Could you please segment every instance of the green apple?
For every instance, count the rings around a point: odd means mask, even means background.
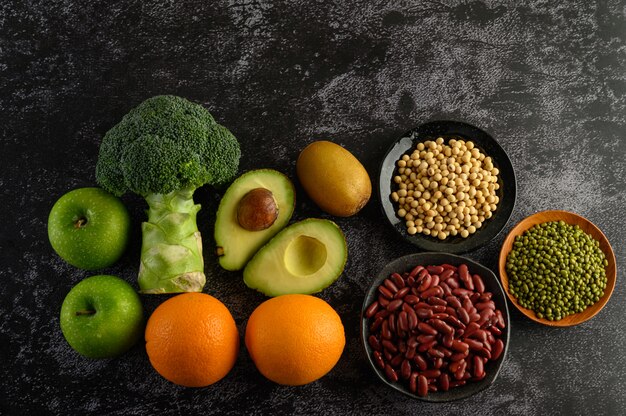
[[[89,358],[108,358],[118,356],[132,347],[143,334],[144,323],[143,308],[139,296],[132,286],[125,281],[115,276],[107,275],[97,275],[85,279],[72,288],[62,304],[60,316],[60,324],[63,335],[71,347],[79,353]]]
[[[129,239],[131,223],[129,213],[119,198],[99,188],[92,187],[73,190],[62,196],[53,206],[48,219],[48,234],[51,245],[58,255],[70,264],[81,269],[90,270],[100,269],[114,264],[121,256],[125,250]]]

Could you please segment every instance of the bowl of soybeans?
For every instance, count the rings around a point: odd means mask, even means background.
[[[416,399],[432,402],[445,402],[467,398],[488,388],[496,379],[505,359],[510,335],[510,320],[505,294],[496,276],[491,270],[468,258],[446,253],[432,252],[411,254],[394,260],[385,266],[373,280],[366,293],[361,312],[361,341],[370,366],[381,382],[398,391]]]
[[[409,131],[391,145],[381,163],[378,187],[381,207],[387,221],[401,237],[423,250],[453,253],[464,253],[484,246],[499,234],[509,219],[514,207],[516,198],[516,180],[512,164],[506,152],[491,135],[475,126],[460,121],[431,121]]]

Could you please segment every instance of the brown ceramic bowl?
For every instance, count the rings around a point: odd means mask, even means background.
[[[563,327],[577,325],[594,317],[607,303],[615,287],[616,275],[616,262],[613,250],[607,238],[598,227],[582,216],[570,212],[557,210],[549,210],[536,213],[524,219],[513,228],[507,236],[500,251],[499,262],[499,272],[502,285],[511,302],[525,315],[532,320],[545,325],[556,327]],[[520,235],[535,225],[547,222],[559,221],[561,220],[571,225],[577,225],[586,233],[590,235],[600,243],[600,248],[605,255],[608,262],[606,269],[607,283],[603,296],[594,304],[588,307],[584,311],[570,315],[558,321],[552,321],[537,317],[534,311],[523,307],[518,303],[516,298],[509,291],[509,281],[506,271],[506,258],[511,250],[516,236]]]

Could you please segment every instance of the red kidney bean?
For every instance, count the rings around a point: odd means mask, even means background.
[[[408,325],[410,330],[412,330],[416,328],[418,324],[419,320],[417,315],[415,311],[411,309],[407,311]]]
[[[393,354],[387,350],[383,349],[383,356],[386,361],[391,361],[393,358]]]
[[[471,303],[473,304],[477,303],[480,297],[480,294],[476,292],[473,292],[472,295],[469,296]]]
[[[384,319],[385,318],[379,317],[370,325],[370,332],[376,332],[380,327],[383,323]]]
[[[427,309],[420,308],[416,309],[415,310],[415,311],[418,317],[423,320],[429,319],[433,315],[433,311],[431,309]]]
[[[384,369],[385,365],[383,357],[380,351],[374,351],[373,354],[374,362],[377,367],[382,370]]]
[[[497,326],[502,329],[506,328],[505,327],[505,321],[502,313],[499,309],[495,311],[495,312],[497,319]]]
[[[406,359],[404,359],[401,364],[400,371],[400,376],[404,379],[409,379],[409,378],[411,374],[411,366],[410,362]]]
[[[500,356],[502,353],[504,349],[504,345],[503,340],[499,339],[497,340],[496,340],[493,346],[493,350],[491,355],[491,359],[493,360],[497,360]]]
[[[444,360],[441,358],[437,358],[433,360],[433,367],[436,369],[440,369],[442,368],[444,364]]]
[[[443,272],[444,270],[445,269],[441,266],[436,266],[430,265],[432,266],[427,266],[427,269],[429,273],[434,274],[439,274]]]
[[[397,288],[400,289],[404,288],[406,285],[405,280],[400,274],[396,273],[392,273],[390,277],[391,279],[394,283]]]
[[[390,312],[385,309],[387,308],[380,310],[373,316],[374,320],[376,320],[379,318],[387,318],[390,314]]]
[[[420,285],[417,289],[418,292],[422,292],[430,288],[432,281],[432,279],[431,275],[427,274],[425,278],[422,280]]]
[[[382,323],[381,330],[381,334],[383,338],[388,340],[392,339],[392,333],[389,328],[389,324],[388,320],[384,320]]]
[[[437,340],[433,340],[419,345],[417,349],[418,352],[422,353],[426,352],[437,344]]]
[[[466,358],[469,354],[469,350],[465,352],[463,352],[457,353],[450,356],[450,361],[452,362],[456,362]]]
[[[490,326],[489,329],[493,334],[497,336],[501,336],[502,332],[497,326]]]
[[[465,328],[465,326],[457,317],[450,315],[446,318],[444,318],[444,322],[445,321],[449,324],[457,328]]]
[[[378,339],[375,335],[370,335],[368,338],[368,342],[372,349],[373,349],[377,351],[381,351],[381,344]]]
[[[422,269],[417,276],[415,280],[415,284],[417,284],[419,283],[429,275],[428,271],[426,269]]]
[[[441,267],[445,269],[446,270],[450,270],[457,271],[457,267],[453,265],[447,264],[443,263],[445,264],[441,264]]]
[[[476,311],[470,298],[468,297],[470,296],[463,296],[461,300],[462,305],[465,310],[469,313],[475,312]]]
[[[455,270],[450,269],[446,269],[440,274],[440,278],[443,282],[444,281],[453,276]]]
[[[378,287],[378,289],[379,293],[384,297],[388,299],[392,299],[393,297],[393,293],[386,287],[382,285]]]
[[[462,364],[465,362],[464,359],[459,359],[461,360],[453,361],[449,364],[448,369],[450,372],[451,373],[456,373]]]
[[[428,390],[428,381],[426,377],[422,375],[419,375],[417,379],[417,392],[418,396],[423,397],[427,396]]]
[[[453,334],[454,332],[453,328],[443,321],[439,319],[430,319],[428,322],[432,327],[438,331],[443,334]]]
[[[421,373],[420,374],[429,379],[432,378],[436,378],[440,376],[441,375],[441,371],[438,369],[428,369],[430,370],[421,371]]]
[[[398,293],[398,288],[395,284],[391,279],[388,278],[383,281],[384,286],[391,292],[395,294],[397,291]]]
[[[483,326],[486,322],[488,322],[495,313],[492,309],[483,309],[479,314],[479,318],[478,322],[479,326]]]
[[[411,294],[407,294],[404,298],[404,301],[408,304],[413,305],[419,302],[419,297],[415,295]]]
[[[398,352],[397,346],[396,348],[395,344],[388,340],[384,339],[381,343],[383,348],[389,351],[393,354],[394,354]]]
[[[420,308],[425,309],[431,309],[432,305],[431,305],[426,302],[421,300],[416,304],[412,306],[416,309],[416,310]]]
[[[422,292],[420,296],[422,299],[426,299],[430,297],[439,297],[443,296],[443,289],[439,286],[433,286]],[[440,305],[435,305],[438,306]]]
[[[413,310],[413,307],[405,302],[402,306],[402,311],[407,312],[407,313],[412,310]]]
[[[400,312],[398,316],[398,320],[397,324],[399,328],[403,331],[408,331],[409,329],[407,312],[403,311],[401,312]]]
[[[483,343],[477,340],[469,338],[465,338],[464,341],[469,347],[469,349],[473,350],[474,351],[480,351],[483,347]]]
[[[446,311],[446,307],[442,305],[433,305],[432,304],[431,309],[433,312],[434,313],[443,313]]]
[[[446,296],[446,298],[445,299],[448,304],[449,305],[455,308],[460,308],[463,306],[457,297],[452,295],[453,296]]]
[[[446,313],[450,316],[455,317],[453,318],[458,318],[457,312],[456,312],[455,308],[448,306],[446,306],[446,310],[445,313]]]
[[[484,376],[484,364],[482,358],[478,356],[474,356],[473,363],[473,376],[479,378],[485,377]]]
[[[470,318],[470,321],[473,322],[479,321],[481,317],[480,316],[478,313],[471,313],[469,314]]]
[[[452,292],[452,289],[444,282],[439,282],[439,286],[443,289],[444,295],[445,296],[450,296]]]
[[[467,366],[467,362],[464,360],[459,362],[461,363],[459,366],[457,370],[454,374],[455,379],[458,380],[463,379]]]
[[[459,352],[464,353],[468,351],[469,347],[470,346],[466,343],[455,339],[452,343],[451,348],[456,351]]]
[[[489,349],[485,347],[484,347],[477,351],[476,350],[476,354],[481,356],[482,357],[486,357],[487,359],[491,359],[492,357],[492,355]]]
[[[441,312],[443,313],[434,313],[431,318],[434,319],[439,319],[441,320],[446,318],[450,316],[445,312]]]
[[[466,330],[464,336],[466,337],[470,337],[472,333],[481,328],[480,327],[476,322],[472,322],[467,325]]]
[[[488,301],[486,302],[480,302],[475,304],[475,308],[479,311],[481,311],[485,309],[491,309],[495,311],[495,305],[493,301]]]
[[[431,348],[427,350],[427,353],[431,356],[435,358],[444,358],[445,356],[445,354],[439,350],[434,348]]]
[[[419,331],[425,334],[432,335],[437,335],[437,330],[430,325],[424,322],[420,322],[417,327]]]
[[[452,388],[459,387],[464,385],[466,384],[466,380],[452,380],[451,382],[450,380],[449,387]]]
[[[397,330],[396,319],[397,319],[395,314],[393,314],[388,317],[388,323],[389,329],[392,333],[397,332]]]
[[[379,305],[378,301],[374,301],[366,310],[365,313],[365,317],[369,319],[370,318],[375,315],[378,310],[379,306]]]
[[[409,292],[410,294],[410,289],[409,287],[405,287],[401,289],[400,289],[395,293],[394,298],[395,299],[403,299]]]
[[[456,289],[460,288],[460,284],[459,284],[458,280],[453,277],[446,279],[445,282],[452,290],[453,293],[454,291],[454,289]]]
[[[478,329],[469,335],[468,337],[476,339],[480,341],[484,344],[488,342],[488,332],[482,329]]]
[[[417,391],[417,379],[419,375],[419,373],[415,372],[413,372],[410,377],[409,382],[409,391],[412,393],[416,393]]]
[[[492,293],[490,292],[485,292],[483,293],[482,293],[479,299],[480,302],[484,302],[488,301],[492,299]]]
[[[449,377],[447,373],[442,373],[439,378],[439,388],[443,391],[448,391],[450,386],[450,384]]]
[[[436,335],[422,334],[416,337],[416,341],[420,344],[422,344],[430,342],[436,339]]]
[[[380,306],[380,307],[385,308],[389,304],[390,300],[384,297],[383,295],[379,295],[378,298],[378,302]]]
[[[396,354],[398,355],[394,356],[390,362],[390,365],[394,368],[399,368],[399,367],[401,363],[404,358],[402,355],[403,354]]]
[[[421,371],[423,371],[427,370],[428,366],[428,364],[425,358],[420,354],[416,354],[413,361]]]
[[[447,301],[439,297],[433,296],[431,296],[426,299],[426,300],[428,304],[433,305],[442,305],[446,306],[447,305]]]
[[[444,354],[445,358],[448,358],[453,354],[451,350],[450,350],[444,346],[437,345],[439,346],[434,347]]]
[[[406,285],[411,287],[412,286],[413,286],[415,282],[415,278],[412,276],[408,276],[406,280]]]
[[[473,276],[472,274],[472,279],[474,286],[475,290],[479,293],[483,294],[485,290],[485,286],[483,281],[480,275],[476,274],[474,274]]]
[[[429,383],[428,386],[428,391],[430,392],[434,392],[438,391],[438,389],[436,385],[431,383]],[[434,380],[433,381],[434,383]]]
[[[466,325],[468,325],[470,322],[470,317],[467,311],[463,308],[458,308],[457,311],[458,317],[461,322]]]
[[[452,334],[446,334],[443,338],[442,343],[445,347],[450,348],[452,347],[454,340],[454,335]]]
[[[452,294],[458,296],[470,296],[472,292],[470,290],[462,288],[459,287],[452,290]]]
[[[416,347],[408,347],[407,350],[404,355],[406,359],[411,360],[415,357],[416,351]]]
[[[434,287],[439,286],[440,280],[439,275],[435,274],[433,275],[431,275],[431,283],[430,287]]]
[[[386,377],[389,381],[394,382],[398,381],[398,377],[396,371],[388,364],[386,364],[384,369]]]
[[[402,339],[398,344],[398,349],[400,353],[404,354],[406,352],[407,348],[406,341],[405,343]]]
[[[419,265],[414,268],[413,268],[409,274],[409,277],[414,277],[418,275],[424,268],[422,265]]]
[[[459,276],[460,279],[464,281],[466,279],[469,277],[469,273],[468,266],[465,264],[460,264],[457,269]]]
[[[412,335],[408,338],[407,343],[407,347],[412,348],[413,348],[417,347],[418,343],[417,338],[415,335]]]
[[[398,299],[391,301],[387,307],[387,310],[391,312],[393,312],[400,308],[402,305],[404,301],[401,299]]]

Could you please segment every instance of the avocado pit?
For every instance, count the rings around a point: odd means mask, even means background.
[[[279,210],[273,195],[270,190],[263,188],[255,188],[245,194],[239,203],[237,211],[237,217],[239,225],[243,228],[250,231],[259,231],[267,229],[274,224],[278,216]]]

